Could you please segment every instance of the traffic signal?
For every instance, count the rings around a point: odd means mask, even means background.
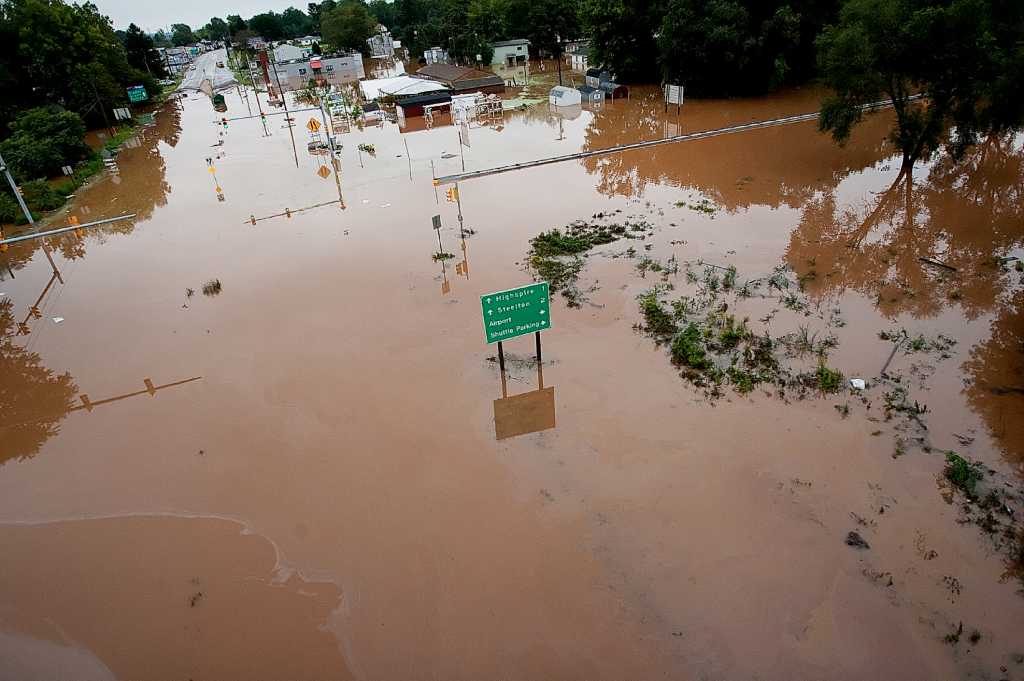
[[[222,125],[224,129],[227,129],[228,127],[228,122],[226,118],[227,117],[222,117]]]

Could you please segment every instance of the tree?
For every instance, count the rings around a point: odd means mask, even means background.
[[[4,135],[8,125],[21,110],[48,103],[59,103],[66,109],[79,113],[89,125],[103,125],[102,111],[127,104],[126,86],[144,84],[150,93],[160,89],[154,78],[129,64],[124,47],[113,30],[108,18],[100,14],[94,4],[71,5],[55,0],[4,0],[0,6],[0,136]]]
[[[653,0],[585,0],[582,10],[583,22],[590,32],[594,65],[609,67],[620,79],[649,78],[652,70],[657,64],[657,48],[655,37],[660,9]]]
[[[743,3],[736,0],[713,0],[706,2],[691,0],[671,0],[662,22],[658,39],[662,75],[667,82],[682,83],[694,94],[722,95],[760,93],[784,84],[798,56],[801,38],[801,18],[788,3]]]
[[[369,11],[379,23],[390,29],[394,29],[396,11],[395,4],[388,0],[372,0],[368,6]]]
[[[51,105],[27,110],[9,125],[12,135],[0,145],[6,161],[20,178],[24,180],[58,173],[63,165],[73,164],[89,155],[89,148],[83,141],[86,128],[81,116],[55,105]]]
[[[266,40],[272,41],[281,39],[285,37],[284,25],[281,16],[274,12],[266,12],[254,16],[248,20],[248,25],[249,29]]]
[[[191,44],[196,41],[191,28],[187,25],[178,23],[171,26],[172,32],[171,38],[172,42],[175,46],[182,46]]]
[[[242,19],[239,15],[227,15],[227,22],[230,33],[234,35],[240,31],[248,29],[248,25],[246,21]]]
[[[293,7],[289,7],[282,13],[281,18],[284,32],[286,37],[293,38],[301,37],[307,35],[312,29],[312,23],[309,17],[303,12]]]
[[[529,21],[531,29],[525,36],[530,40],[532,48],[545,50],[553,54],[559,52],[560,46],[557,41],[578,38],[581,32],[578,0],[536,0],[530,3]]]
[[[167,32],[160,28],[152,37],[156,47],[171,47],[173,44]]]
[[[156,51],[153,39],[146,34],[133,22],[126,31],[122,40],[128,62],[134,67],[140,70],[144,70],[160,78],[166,77],[166,70],[158,52]]]
[[[228,23],[222,19],[217,17],[213,17],[204,28],[208,38],[215,41],[219,41],[223,40],[227,37],[229,29]]]
[[[353,50],[363,52],[368,50],[367,39],[371,37],[376,30],[377,22],[367,9],[365,5],[357,0],[348,0],[321,16],[321,31],[323,40],[336,49]]]
[[[957,156],[976,141],[979,133],[1018,128],[1024,120],[1019,88],[1024,84],[1024,4],[994,0],[846,0],[837,23],[826,28],[818,41],[820,69],[826,83],[836,92],[823,102],[820,128],[841,143],[847,139],[853,127],[863,119],[862,105],[885,97],[892,103],[897,120],[890,136],[907,166],[929,156],[947,140]]]

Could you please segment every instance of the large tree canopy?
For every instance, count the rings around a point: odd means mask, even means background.
[[[61,166],[74,163],[88,155],[89,149],[83,140],[86,129],[81,117],[56,105],[50,105],[25,111],[9,126],[12,134],[0,146],[6,161],[20,178],[26,179],[46,176],[59,173]]]
[[[158,91],[159,86],[151,75],[130,64],[124,47],[105,16],[99,14],[94,4],[69,5],[57,0],[0,0],[0,138],[7,134],[9,123],[23,110],[48,104],[58,104],[81,115],[89,125],[102,125],[101,106],[109,117],[111,108],[128,105],[125,87],[142,83],[150,93]]]
[[[956,154],[975,142],[979,132],[996,132],[1021,125],[1024,119],[1020,89],[1024,82],[1024,3],[1001,0],[846,0],[837,24],[827,27],[819,39],[821,74],[836,94],[825,100],[820,126],[842,142],[863,116],[862,104],[885,98],[894,105],[897,120],[891,136],[907,164],[928,156],[948,139]]]
[[[171,26],[172,31],[171,38],[172,41],[175,46],[184,46],[196,42],[196,39],[190,26],[180,23],[176,23]]]
[[[132,23],[124,34],[122,40],[128,62],[137,69],[144,70],[156,77],[163,78],[167,76],[163,61],[155,48],[154,40],[146,34],[136,25]]]
[[[321,34],[324,40],[334,48],[365,52],[368,48],[366,41],[376,31],[377,21],[369,12],[365,5],[357,0],[348,0],[329,11],[321,15]]]

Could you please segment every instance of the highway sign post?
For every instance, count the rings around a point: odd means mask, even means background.
[[[539,365],[542,358],[540,332],[551,328],[548,282],[542,282],[503,291],[481,295],[482,316],[487,344],[498,342],[499,369],[504,373],[503,341],[531,333],[535,333],[537,360]]]
[[[149,97],[144,85],[135,85],[127,88],[127,92],[130,102],[135,103],[146,101]]]

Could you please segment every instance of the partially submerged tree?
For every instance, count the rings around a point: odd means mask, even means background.
[[[897,120],[890,138],[903,155],[904,166],[927,157],[948,140],[955,155],[959,155],[984,132],[996,132],[1019,127],[1024,120],[1020,88],[1024,83],[1024,3],[1002,0],[847,0],[835,25],[827,27],[819,39],[819,65],[824,80],[836,92],[823,102],[820,126],[842,144],[865,115],[863,105],[884,98],[892,102]]]

